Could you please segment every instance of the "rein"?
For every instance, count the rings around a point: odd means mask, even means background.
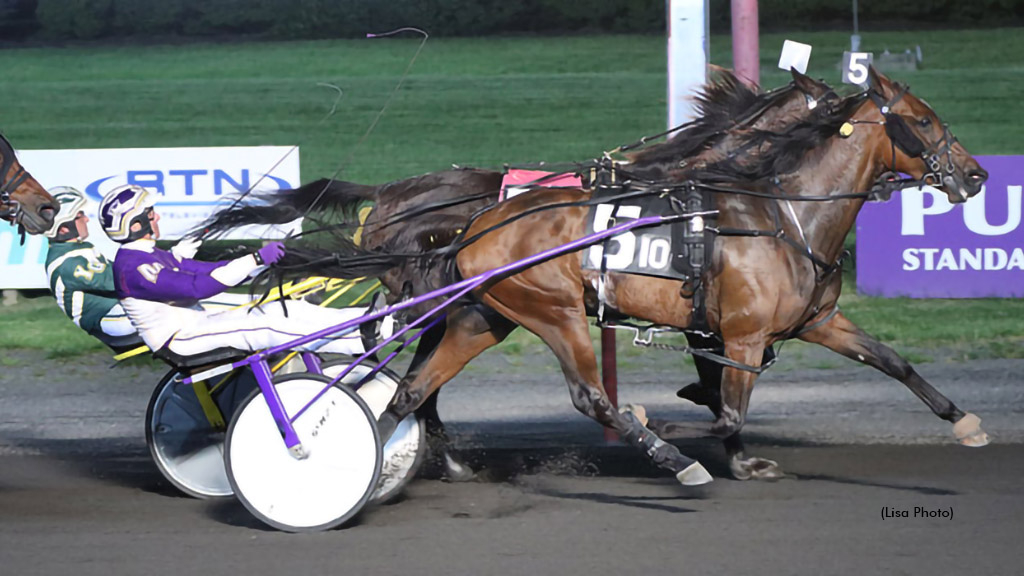
[[[898,90],[890,100],[886,101],[883,96],[873,89],[866,92],[885,120],[879,121],[849,121],[850,124],[867,124],[883,126],[891,143],[890,172],[894,174],[895,151],[897,148],[909,157],[922,159],[929,170],[918,182],[929,185],[942,185],[945,176],[951,176],[956,172],[952,157],[952,148],[958,141],[950,130],[948,123],[942,123],[942,137],[930,145],[926,144],[910,127],[902,116],[891,111],[909,90],[909,86],[900,85]]]

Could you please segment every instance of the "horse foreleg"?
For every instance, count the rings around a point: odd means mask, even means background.
[[[677,396],[695,404],[708,407],[716,418],[720,417],[721,407],[721,399],[720,390],[723,366],[717,362],[698,356],[692,356],[698,375],[698,381],[690,384],[677,391]],[[688,332],[686,336],[689,346],[702,349],[717,347],[716,351],[720,353],[724,352],[717,339],[705,337]]]
[[[980,420],[976,415],[962,411],[920,376],[909,363],[893,350],[859,328],[841,313],[837,313],[828,322],[800,336],[805,341],[817,343],[847,357],[875,368],[901,382],[928,406],[937,416],[954,424],[953,429],[956,439],[963,445],[977,447],[986,445],[990,439],[980,426]]]
[[[720,363],[704,357],[694,355],[693,359],[698,375],[698,381],[690,384],[677,391],[676,395],[697,405],[706,406],[716,418],[720,417],[721,403],[720,389],[723,370],[724,366]],[[719,354],[724,354],[724,348],[718,340],[692,333],[687,333],[686,337],[689,345],[694,348],[710,349]],[[775,351],[770,347],[765,347],[762,358],[762,365],[766,364],[775,358]]]
[[[722,371],[720,414],[710,430],[713,434],[722,437],[729,460],[730,469],[734,477],[741,480],[754,479],[776,479],[784,476],[777,462],[763,458],[746,456],[740,432],[744,424],[752,391],[758,374],[746,370],[725,366]],[[728,358],[739,363],[755,367],[760,366],[764,354],[765,342],[740,339],[733,341],[727,341],[724,350]]]

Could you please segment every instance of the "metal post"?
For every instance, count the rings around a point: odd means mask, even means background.
[[[857,52],[859,49],[861,38],[859,33],[858,10],[858,4],[857,0],[853,0],[852,4],[853,18],[853,33],[851,37],[851,52]]]
[[[709,56],[707,6],[709,0],[666,0],[668,45],[667,50],[668,71],[668,127],[672,128],[694,119],[697,112],[692,96],[705,82]]]
[[[759,73],[760,69],[759,48],[758,5],[756,0],[731,0],[732,43],[733,51],[734,71],[739,78],[755,85],[759,85]]]
[[[617,408],[617,378],[616,355],[616,339],[615,330],[610,328],[602,328],[601,333],[601,342],[602,382],[605,390],[613,407]],[[619,439],[617,433],[607,428],[604,428],[605,440],[608,442],[615,442]]]

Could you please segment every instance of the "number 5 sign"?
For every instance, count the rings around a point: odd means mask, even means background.
[[[871,53],[845,51],[843,56],[842,73],[842,83],[863,85],[868,82],[868,68],[874,59]]]

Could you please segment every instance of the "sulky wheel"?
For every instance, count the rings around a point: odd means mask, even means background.
[[[426,436],[426,424],[415,414],[410,414],[400,422],[394,433],[383,448],[383,462],[380,483],[371,498],[372,502],[380,504],[389,502],[401,494],[405,487],[417,474],[424,461],[427,450]],[[366,403],[376,419],[386,409],[396,391],[400,377],[385,368],[378,372],[374,377],[357,388],[357,392]],[[323,375],[333,379],[351,364],[343,360],[336,360],[322,364]],[[358,385],[373,367],[360,364],[342,382],[349,385]]]
[[[227,425],[212,424],[194,388],[181,382],[183,375],[178,371],[173,369],[160,380],[149,402],[145,418],[146,440],[153,460],[161,474],[172,484],[187,495],[198,498],[220,498],[232,496],[233,492],[224,469],[223,444]],[[256,382],[250,371],[237,372],[225,380],[202,384],[219,385],[210,395],[225,423],[229,422],[237,406],[257,388]]]
[[[360,511],[376,488],[381,469],[382,451],[375,420],[366,404],[354,391],[343,386],[335,386],[327,389],[293,424],[307,456],[302,459],[295,458],[282,441],[282,436],[260,391],[255,392],[241,404],[228,429],[225,452],[225,462],[231,487],[245,507],[263,522],[278,529],[294,532],[325,530],[340,525]],[[324,390],[330,380],[320,375],[306,374],[292,374],[274,378],[274,386],[286,411],[291,417]]]

